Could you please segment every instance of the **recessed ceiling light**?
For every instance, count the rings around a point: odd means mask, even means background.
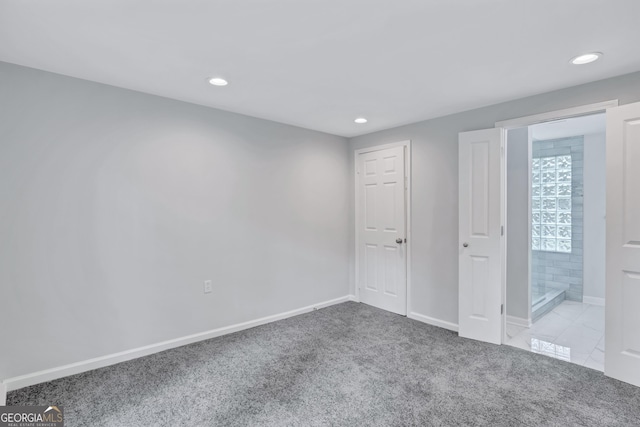
[[[593,52],[591,53],[583,54],[571,59],[571,63],[575,65],[582,65],[590,63],[595,61],[599,59],[603,54],[599,52]]]
[[[358,124],[362,124],[367,123],[367,119],[362,117],[361,117],[354,119],[354,122]]]
[[[209,79],[209,83],[216,86],[225,86],[228,84],[227,80],[224,79],[219,77],[214,77]]]

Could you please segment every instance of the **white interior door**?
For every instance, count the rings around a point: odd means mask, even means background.
[[[403,315],[407,314],[406,301],[406,203],[405,146],[398,146],[359,154],[357,171],[358,183],[358,210],[357,214],[358,230],[358,285],[360,301],[370,305]]]
[[[605,374],[640,387],[640,102],[613,108],[607,110],[607,226],[606,271]]]
[[[501,344],[503,320],[502,314],[503,292],[503,258],[501,229],[503,209],[502,181],[503,129],[495,128],[484,130],[460,133],[459,138],[459,328],[459,336],[497,344]]]

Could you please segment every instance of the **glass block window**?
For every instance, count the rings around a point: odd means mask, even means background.
[[[571,196],[572,175],[570,155],[532,158],[532,250],[569,253],[572,251],[571,242],[572,235]]]

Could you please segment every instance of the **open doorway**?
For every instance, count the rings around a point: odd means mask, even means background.
[[[507,136],[506,188],[507,216],[506,344],[603,371],[604,367],[605,321],[604,315],[606,247],[606,155],[606,121],[604,112],[585,116],[562,119],[509,130]]]
[[[458,141],[459,155],[459,276],[458,333],[460,337],[503,345],[521,334],[529,334],[524,343],[527,350],[536,351],[600,370],[599,356],[604,362],[604,375],[640,386],[640,310],[640,221],[640,169],[636,167],[640,162],[640,102],[618,106],[618,100],[613,100],[497,122],[495,128],[460,132]],[[531,290],[532,273],[532,193],[533,139],[527,126],[596,114],[606,111],[606,187],[605,308],[605,337],[599,338],[588,328],[580,328],[578,335],[561,334],[578,328],[578,324],[558,325],[551,342],[531,336],[548,315],[534,323],[532,319],[533,300]],[[505,132],[526,127],[526,160],[523,168],[526,185],[510,193],[524,196],[525,204],[507,199],[508,185],[513,185],[514,161],[508,167],[509,149]],[[590,317],[601,325],[603,317],[596,309],[584,316],[587,307],[564,309],[567,320],[596,329]],[[603,301],[584,293],[586,288],[583,282],[582,302],[573,302],[597,307]],[[583,259],[583,279],[596,276],[584,270],[595,266]],[[568,172],[569,167],[565,165],[559,169],[555,165],[556,185],[566,181],[557,179],[559,172]],[[524,206],[524,213],[507,215],[507,209]],[[605,178],[593,178],[593,173],[585,172],[583,163],[583,171],[589,179],[603,183]],[[573,348],[561,341],[568,336],[574,337]],[[517,245],[513,241],[518,230],[525,235]],[[571,251],[577,255],[580,249],[571,241]],[[584,187],[583,202],[592,198]],[[524,308],[520,314],[515,312],[518,301]],[[556,235],[556,240],[569,240],[567,236]],[[517,219],[524,221],[525,227],[517,227]],[[583,240],[591,233],[583,228]],[[584,228],[589,214],[583,212]],[[507,171],[510,167],[511,179],[507,184]],[[507,335],[507,319],[511,330]],[[587,347],[597,341],[595,348]]]

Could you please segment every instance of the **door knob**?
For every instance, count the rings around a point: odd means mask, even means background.
[[[465,248],[469,246],[469,245],[466,241],[464,244],[463,242],[463,247],[465,247]]]
[[[396,241],[397,244],[401,244],[403,243],[403,239],[401,238],[397,238]]]

